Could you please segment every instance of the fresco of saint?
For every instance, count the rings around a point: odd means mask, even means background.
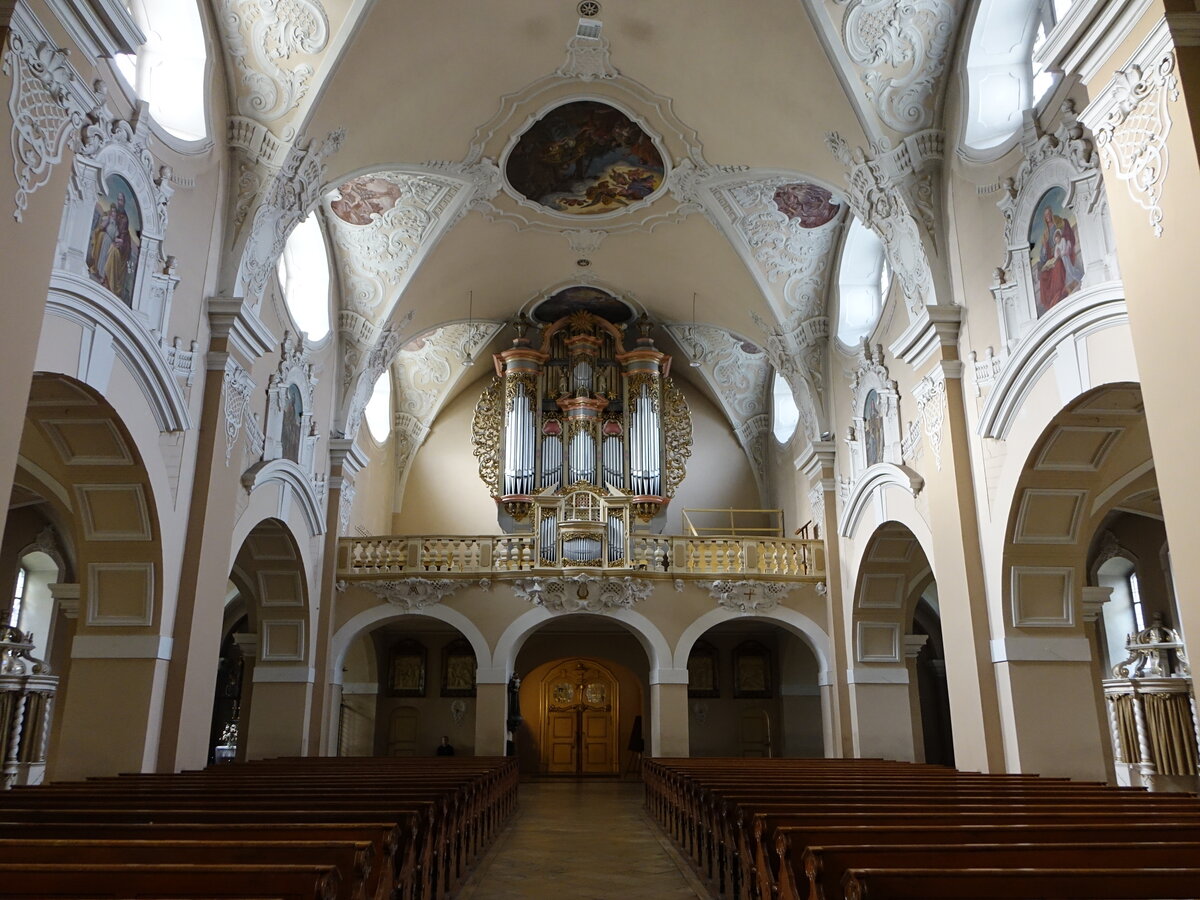
[[[141,219],[133,189],[125,179],[118,175],[112,175],[107,179],[105,192],[98,196],[94,210],[86,260],[89,276],[127,304],[133,305],[134,279],[140,246]]]
[[[299,463],[302,426],[304,413],[302,394],[297,386],[289,383],[286,393],[281,440],[283,458]]]
[[[883,445],[883,419],[879,404],[879,399],[877,391],[871,390],[867,395],[864,405],[863,415],[864,445],[866,466],[870,466],[882,461]]]
[[[392,181],[373,175],[366,175],[354,179],[338,187],[339,198],[331,202],[330,207],[333,213],[348,224],[358,226],[370,225],[374,220],[394,207],[401,195],[401,186]]]
[[[1065,190],[1057,187],[1051,189],[1038,203],[1030,227],[1030,256],[1037,313],[1039,318],[1064,299],[1080,289],[1084,274],[1082,256],[1078,244],[1078,227],[1073,211],[1065,207]]]

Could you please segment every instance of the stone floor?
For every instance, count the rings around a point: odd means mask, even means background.
[[[519,811],[505,828],[464,886],[457,900],[637,900],[709,900],[707,892],[665,835],[645,814],[641,783],[605,781],[545,780],[520,785]]]

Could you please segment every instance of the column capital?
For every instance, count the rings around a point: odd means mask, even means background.
[[[332,438],[329,443],[329,451],[331,472],[341,477],[347,477],[351,478],[367,465],[369,459],[365,452],[357,446],[354,439],[344,438]]]
[[[831,441],[812,441],[808,445],[794,461],[795,470],[801,471],[810,483],[828,478],[831,483],[827,486],[823,485],[829,491],[835,486],[832,482],[832,470],[836,457],[836,442]],[[824,471],[828,467],[828,474]]]
[[[245,298],[208,298],[206,310],[210,329],[210,351],[207,361],[209,369],[224,369],[224,360],[219,358],[229,356],[231,352],[236,353],[244,363],[250,364],[271,350],[277,343],[275,336],[263,322]]]
[[[59,608],[68,619],[74,620],[78,619],[81,608],[81,586],[77,583],[52,583],[48,585],[52,599],[58,602]]]
[[[257,658],[259,635],[256,633],[242,632],[233,634],[234,642],[241,652],[244,659],[248,659],[252,660]]]
[[[1103,605],[1111,599],[1112,587],[1094,586],[1083,586],[1082,591],[1082,610],[1083,620],[1088,623],[1096,622],[1101,613]]]
[[[907,659],[915,659],[921,650],[929,640],[929,635],[919,634],[907,634],[903,636],[903,643],[904,657]]]
[[[919,312],[905,331],[890,345],[889,350],[893,355],[913,367],[920,365],[940,347],[957,347],[962,316],[962,308],[957,306],[925,306]]]

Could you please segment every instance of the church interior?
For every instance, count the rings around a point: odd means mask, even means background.
[[[954,771],[992,784],[1085,782],[1174,811],[1200,788],[1200,718],[1188,659],[1200,656],[1200,505],[1193,501],[1200,430],[1183,370],[1200,327],[1192,254],[1200,243],[1200,129],[1189,122],[1200,93],[1200,2],[1187,0],[516,0],[14,0],[0,5],[9,144],[0,151],[0,245],[4,266],[0,486],[11,498],[0,532],[0,749],[5,796],[28,798],[88,779],[192,777],[198,769],[272,780],[278,759],[356,790],[375,772],[398,793],[435,771],[469,780],[482,812],[423,864],[416,849],[395,896],[514,897],[469,880],[475,862],[516,842],[503,825],[568,802],[596,809],[645,789],[645,841],[672,855],[685,882],[644,896],[787,897],[785,866],[753,861],[687,810],[684,784],[719,793],[726,778],[815,780]],[[0,798],[0,848],[19,832]],[[1200,896],[1162,883],[1143,897]]]

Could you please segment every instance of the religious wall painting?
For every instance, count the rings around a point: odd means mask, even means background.
[[[281,452],[283,457],[299,464],[303,432],[304,406],[302,395],[299,387],[295,384],[288,384],[284,397],[285,408],[282,421],[281,444]]]
[[[476,658],[471,644],[464,639],[457,639],[444,646],[442,653],[442,685],[441,696],[446,697],[474,697],[476,693]]]
[[[401,185],[376,175],[364,175],[345,183],[338,188],[339,197],[330,203],[331,211],[343,221],[351,225],[360,226],[370,225],[377,218],[393,208],[399,200],[401,193]]]
[[[718,659],[716,647],[702,640],[695,644],[688,658],[688,697],[693,698],[714,698],[720,696],[718,671]]]
[[[864,402],[863,413],[864,449],[866,466],[870,466],[882,461],[883,456],[884,432],[884,424],[878,391],[871,389],[867,394]]]
[[[663,187],[666,165],[649,135],[626,115],[610,105],[593,101],[575,101],[553,109],[521,135],[504,165],[505,174],[512,187],[526,198],[553,211],[575,215],[594,215],[618,211],[645,199]]]
[[[133,306],[136,270],[141,247],[142,220],[136,193],[124,177],[114,174],[106,179],[102,190],[97,196],[94,208],[86,259],[89,276],[128,305]]]
[[[792,183],[783,185],[776,189],[773,198],[774,203],[778,210],[790,220],[795,220],[805,229],[817,228],[830,222],[840,212],[840,205],[834,201],[831,192],[819,186],[807,183]]]
[[[769,699],[774,697],[771,652],[765,645],[755,641],[745,641],[738,645],[733,652],[734,683],[733,694],[735,698],[756,699]]]
[[[579,312],[587,312],[618,325],[628,323],[635,318],[634,310],[626,303],[601,289],[584,285],[578,285],[563,289],[540,303],[532,310],[531,315],[536,321],[546,324],[551,324],[566,316]]]
[[[425,697],[425,691],[427,654],[424,645],[414,640],[402,640],[393,645],[390,651],[388,667],[389,679],[389,689],[391,696],[402,697]]]
[[[1084,275],[1083,256],[1078,243],[1078,224],[1074,211],[1065,205],[1066,195],[1064,188],[1055,187],[1047,191],[1039,201],[1030,222],[1029,236],[1031,269],[1037,316],[1040,317],[1063,300],[1080,289]]]

